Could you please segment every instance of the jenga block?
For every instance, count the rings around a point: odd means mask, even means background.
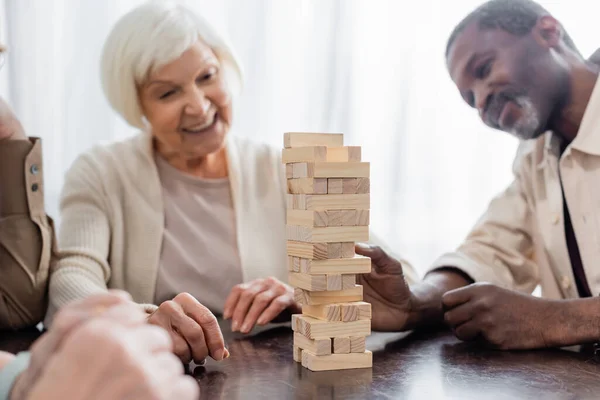
[[[302,349],[299,347],[295,345],[293,347],[293,358],[295,362],[297,362],[301,363],[302,361]]]
[[[367,177],[359,177],[361,178],[357,178],[357,186],[356,193],[359,194],[366,194],[370,193],[370,179]]]
[[[330,291],[342,290],[342,275],[336,274],[334,275],[327,275],[326,278],[326,282],[327,290]],[[352,287],[348,287],[345,289],[350,289],[354,287],[356,285],[352,285]],[[307,276],[311,276],[313,275],[309,275]]]
[[[293,241],[287,241],[287,254],[291,256],[314,260],[324,260],[340,258],[345,254],[348,255],[344,258],[350,258],[354,257],[354,242],[346,243],[313,243]],[[351,248],[352,250],[351,255],[348,250]],[[355,272],[346,272],[350,274]]]
[[[299,288],[310,291],[323,291],[328,290],[328,280],[326,275],[311,275],[300,273],[290,272],[288,281],[291,286]],[[340,290],[341,288],[341,279],[340,281]]]
[[[293,314],[291,320],[291,328],[294,332],[299,330],[299,316],[300,318],[301,314]]]
[[[327,194],[327,179],[323,178],[299,178],[295,179],[287,179],[288,193],[293,194]]]
[[[342,193],[345,194],[357,194],[358,180],[358,178],[343,178],[342,183]]]
[[[356,284],[356,275],[354,274],[345,274],[343,275],[342,276],[342,285],[341,289],[343,290],[353,288]]]
[[[362,320],[370,320],[372,315],[371,310],[371,303],[361,302],[347,303],[341,304],[341,320],[345,322],[351,321]]]
[[[355,210],[355,212],[354,217],[355,215],[354,224],[356,226],[368,226],[370,223],[370,211],[368,210]]]
[[[312,292],[297,288],[294,289],[294,298],[296,302],[302,305],[318,305],[334,303],[345,303],[362,301],[363,297],[363,287],[357,284],[354,288],[350,289],[335,291],[328,291]]]
[[[331,195],[291,194],[287,194],[287,209],[300,209],[317,211],[336,210],[343,210],[370,209],[370,194],[353,194],[347,195],[343,194],[339,195]]]
[[[334,338],[333,339],[333,353],[336,354],[346,354],[350,353],[350,345],[351,347],[350,337],[336,337]]]
[[[314,146],[339,147],[343,147],[343,134],[321,133],[290,132],[289,132],[284,134],[284,147],[287,148]]]
[[[331,321],[325,321],[313,318],[309,316],[303,315],[298,317],[298,324],[296,332],[298,332],[311,339],[343,337],[356,336],[368,336],[371,332],[371,320],[358,320],[349,322]]]
[[[286,171],[286,178],[289,179],[293,178],[293,166],[291,164],[287,164],[285,165]]]
[[[368,226],[352,226],[330,227],[312,227],[292,225],[286,225],[287,240],[293,241],[317,243],[331,242],[369,241],[369,230]]]
[[[341,305],[337,304],[326,304],[322,305],[302,305],[302,311],[303,315],[310,316],[317,319],[329,321],[341,321]]]
[[[313,354],[308,351],[302,351],[302,366],[312,371],[317,371],[340,370],[360,368],[372,368],[372,354],[369,350],[362,353],[338,354],[334,354],[323,356],[318,356]]]
[[[286,224],[292,226],[319,227],[324,227],[328,226],[328,219],[327,211],[316,211],[304,210],[288,209],[286,217]]]
[[[343,189],[342,184],[343,183],[342,179],[338,178],[328,178],[327,181],[327,193],[330,194],[341,194],[343,193]]]
[[[371,272],[371,262],[370,258],[358,255],[355,255],[354,258],[317,260],[305,259],[300,259],[300,272],[307,274],[312,274],[316,275],[321,274],[341,274],[345,275],[356,274],[363,274]]]
[[[355,244],[351,242],[349,243],[342,243],[342,251],[341,258],[351,258],[355,257]]]
[[[356,162],[352,163],[344,162],[316,162],[312,163],[293,163],[293,178],[368,178],[370,175],[370,163],[366,162]]]
[[[332,343],[330,338],[312,339],[305,336],[298,332],[294,332],[294,347],[298,347],[304,350],[307,350],[316,355],[327,355],[332,353]]]
[[[361,147],[357,146],[345,146],[343,147],[331,147],[327,148],[326,162],[361,162]],[[314,161],[319,161],[318,159]]]
[[[330,210],[325,212],[327,217],[327,226],[336,226],[338,227],[343,226],[342,223],[342,212],[347,212],[345,213],[356,211],[354,210]]]
[[[291,163],[310,162],[323,162],[327,161],[327,146],[310,146],[308,147],[286,148],[282,149],[282,162],[285,164]]]
[[[352,336],[354,337],[350,337],[350,352],[353,353],[362,353],[366,351],[366,342],[365,337],[357,336]]]
[[[300,258],[289,256],[288,257],[288,271],[296,272],[300,272]]]

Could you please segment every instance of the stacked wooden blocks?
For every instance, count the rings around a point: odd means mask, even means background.
[[[287,200],[287,246],[289,282],[295,289],[295,300],[302,305],[302,314],[292,316],[292,328],[294,332],[294,360],[313,371],[364,368],[372,367],[372,353],[365,349],[365,337],[371,334],[371,305],[363,301],[363,287],[356,284],[356,275],[371,272],[371,259],[354,254],[354,242],[369,240],[370,179],[370,164],[361,161],[361,147],[343,146],[343,134],[303,133],[285,133],[282,161],[285,165],[288,189]]]

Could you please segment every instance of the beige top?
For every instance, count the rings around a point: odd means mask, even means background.
[[[181,172],[157,155],[155,159],[162,188],[165,220],[164,233],[154,299],[155,305],[171,299],[181,292],[188,292],[214,313],[222,313],[224,304],[231,289],[234,285],[244,282],[237,245],[235,225],[235,215],[232,200],[229,179],[202,179]]]
[[[520,147],[514,164],[514,181],[506,190],[492,201],[488,209],[456,252],[444,255],[433,264],[431,270],[442,266],[454,266],[461,269],[477,281],[484,281],[530,293],[539,283],[544,297],[553,298],[577,298],[578,296],[566,243],[560,175],[563,179],[565,195],[586,276],[593,296],[600,294],[600,192],[600,84],[596,83],[577,136],[560,156],[560,138],[549,132],[535,140],[523,142]]]

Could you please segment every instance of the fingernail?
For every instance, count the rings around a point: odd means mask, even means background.
[[[372,246],[370,244],[366,243],[356,243],[355,246],[360,248],[363,249],[367,250],[371,248]]]
[[[244,333],[248,333],[250,331],[250,327],[249,324],[244,324],[242,327],[241,331]]]
[[[264,325],[266,322],[264,318],[260,318],[257,322],[258,325]]]
[[[237,321],[233,321],[232,326],[232,331],[234,332],[238,331],[239,327],[239,323]]]
[[[225,351],[225,356],[224,354],[225,359],[229,358],[230,356],[230,354],[227,348],[225,348],[224,353]]]
[[[217,361],[222,361],[224,358],[225,354],[225,350],[218,350],[215,352],[214,359]]]
[[[223,319],[226,320],[228,320],[230,317],[229,313],[224,313],[223,315]]]

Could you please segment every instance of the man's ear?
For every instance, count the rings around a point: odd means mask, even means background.
[[[599,48],[589,57],[588,61],[592,63],[600,66],[600,48]]]
[[[553,17],[549,15],[546,15],[539,18],[532,30],[532,34],[535,39],[541,46],[549,48],[558,48],[560,44],[564,34],[562,27],[558,21]]]

